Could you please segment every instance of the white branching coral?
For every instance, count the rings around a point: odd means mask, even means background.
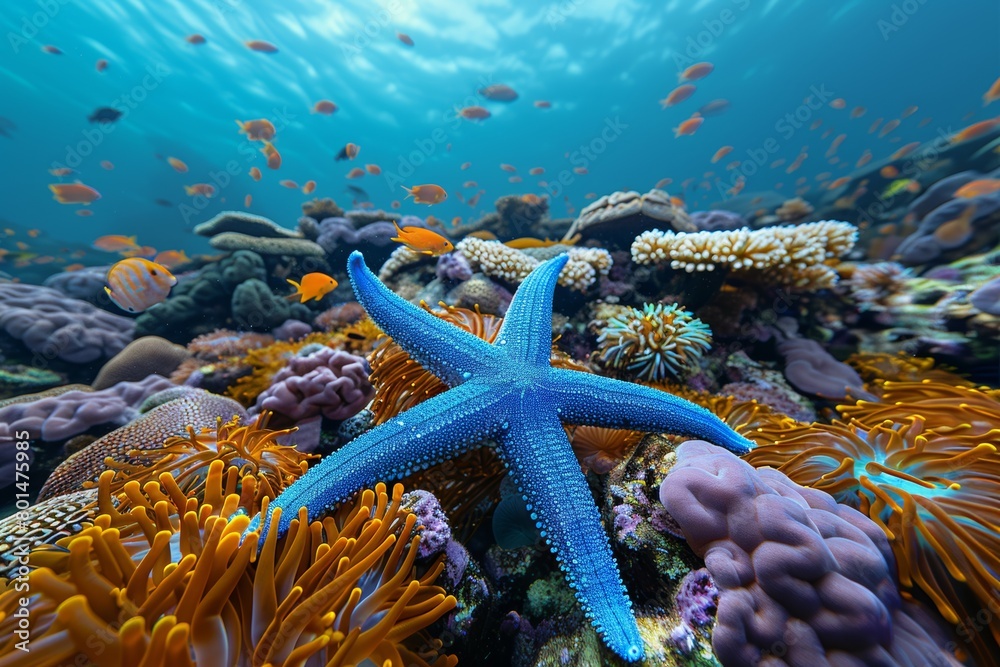
[[[473,237],[467,237],[456,245],[456,250],[462,253],[468,260],[473,269],[493,278],[505,281],[513,285],[519,284],[541,261],[522,251],[505,245],[498,241],[489,241]],[[613,263],[609,251],[599,248],[581,248],[565,246],[565,250],[569,256],[569,260],[559,276],[559,284],[582,292],[589,287],[602,275],[607,275]]]
[[[857,228],[848,223],[836,221],[821,221],[794,226],[773,227],[756,230],[744,229],[687,233],[664,232],[656,229],[641,233],[631,245],[632,260],[638,264],[669,264],[671,268],[688,272],[712,271],[718,268],[731,271],[743,277],[752,277],[802,290],[816,290],[830,287],[837,282],[837,274],[827,262],[842,256],[852,248],[857,238]]]

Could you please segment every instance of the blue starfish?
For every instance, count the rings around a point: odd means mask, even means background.
[[[552,299],[556,281],[568,258],[564,255],[543,263],[528,276],[517,291],[493,345],[446,322],[395,295],[369,271],[360,252],[352,252],[347,266],[357,298],[372,319],[420,364],[451,388],[365,433],[322,460],[269,505],[267,527],[274,507],[283,508],[277,528],[283,534],[301,507],[307,507],[310,520],[321,516],[365,486],[403,477],[459,455],[492,439],[499,443],[499,451],[546,543],[550,546],[585,613],[610,648],[628,661],[640,660],[644,654],[642,641],[596,505],[560,422],[689,435],[706,439],[742,455],[754,446],[705,409],[663,391],[582,372],[550,367]],[[262,528],[260,515],[253,518],[247,532]]]

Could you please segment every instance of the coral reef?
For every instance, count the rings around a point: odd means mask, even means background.
[[[795,197],[784,202],[774,211],[777,218],[783,222],[798,222],[803,220],[811,214],[814,210],[812,205],[800,197]]]
[[[672,202],[670,196],[662,190],[654,189],[642,195],[635,191],[617,192],[599,198],[584,208],[563,238],[571,238],[579,233],[582,244],[592,239],[599,241],[603,247],[611,249],[627,249],[636,236],[653,228],[671,229],[680,232],[696,232],[698,228],[683,209]]]
[[[183,362],[192,356],[186,348],[156,336],[143,336],[132,341],[101,368],[91,385],[96,390],[105,389],[121,382],[139,382],[151,375],[169,376]]]
[[[521,250],[515,249],[496,241],[487,241],[474,237],[467,237],[456,245],[456,250],[465,256],[473,270],[515,286],[521,283],[533,269],[540,264],[540,260]],[[604,249],[552,246],[549,250],[552,256],[561,252],[566,252],[570,258],[559,278],[559,284],[574,290],[584,291],[596,282],[597,278],[607,274],[612,264],[611,254]]]
[[[749,226],[746,220],[741,214],[726,210],[708,210],[706,211],[695,211],[690,214],[690,219],[697,229],[692,231],[706,231],[733,230],[743,228]]]

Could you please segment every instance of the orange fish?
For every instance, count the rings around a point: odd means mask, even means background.
[[[412,38],[406,34],[401,32],[397,32],[396,36],[399,41],[404,44],[410,47],[414,47],[414,42]]]
[[[335,157],[335,161],[348,160],[353,160],[358,154],[360,150],[359,146],[353,143],[347,143],[338,153]]]
[[[186,37],[185,41],[191,44],[198,45],[206,43],[206,38],[199,34],[193,34]]]
[[[460,167],[461,170],[466,170],[471,167],[471,162],[464,162]]]
[[[191,261],[184,250],[166,250],[158,253],[155,257],[153,261],[166,267],[171,269],[181,264],[186,263]]]
[[[810,126],[809,130],[816,130],[822,125],[823,121],[822,119],[816,119]]]
[[[690,118],[684,121],[676,128],[674,128],[675,138],[682,136],[688,136],[693,135],[702,124],[705,119],[700,116],[697,113]]]
[[[337,105],[331,101],[325,99],[316,102],[312,109],[312,113],[318,114],[329,115],[335,113],[338,109]]]
[[[86,265],[79,263],[74,263],[72,264],[66,265],[63,269],[64,272],[73,272],[81,270],[87,267]]]
[[[66,167],[61,167],[48,170],[51,175],[60,177],[68,175],[74,172],[76,170]]]
[[[31,229],[26,232],[29,237],[33,238],[37,238],[40,234],[40,230],[36,229]]]
[[[679,74],[679,82],[700,80],[710,74],[714,69],[714,65],[708,62],[700,62],[690,66]]]
[[[855,166],[859,168],[870,162],[873,156],[870,150],[866,150],[858,160]]]
[[[844,109],[846,106],[846,101],[842,98],[836,98],[830,102],[830,107],[837,109]]]
[[[901,118],[906,118],[913,114],[917,111],[919,107],[917,105],[913,105],[906,108],[901,114]]]
[[[413,197],[415,203],[420,203],[430,205],[438,204],[447,198],[447,193],[442,187],[432,184],[416,185],[412,188],[402,187],[407,191],[408,195]]]
[[[286,281],[295,288],[296,292],[292,296],[300,296],[300,304],[313,299],[317,301],[321,300],[325,295],[334,290],[338,286],[338,282],[333,278],[323,273],[318,272],[314,272],[303,275],[300,283],[287,278]]]
[[[266,156],[268,168],[275,170],[279,169],[281,165],[281,155],[270,141],[265,141],[264,146],[260,151]]]
[[[469,198],[468,202],[467,202],[469,206],[474,208],[478,203],[481,196],[485,191],[481,190]]]
[[[93,215],[93,210],[89,209],[80,209],[76,211],[75,210],[75,214],[82,217],[89,217]]]
[[[581,175],[585,175],[589,173],[588,169],[585,167],[580,166],[578,167],[574,167],[573,171],[578,174]]]
[[[177,280],[166,267],[144,258],[136,257],[122,260],[111,267],[106,278],[105,292],[115,304],[124,310],[134,313],[142,312],[165,299],[169,293],[172,286],[176,284]]]
[[[501,163],[500,168],[505,171],[510,172],[512,173],[517,171],[516,167],[512,165],[505,163]]]
[[[975,138],[988,132],[1000,125],[1000,117],[996,118],[990,119],[975,123],[963,129],[951,137],[951,143],[957,143]]]
[[[726,164],[726,170],[732,170],[737,168],[743,163],[739,160],[735,160],[730,162]]]
[[[544,168],[539,167],[536,167],[529,169],[529,175],[540,175],[545,173],[545,172]]]
[[[1000,77],[999,77],[983,95],[983,106],[986,106],[1000,98]]]
[[[252,196],[251,194],[247,194],[244,199],[244,208],[250,209],[252,202]]]
[[[537,100],[533,103],[536,108],[545,109],[551,108],[551,102],[544,100]]]
[[[380,167],[376,164],[366,164],[365,169],[369,174],[374,175],[379,175],[382,173]]]
[[[271,54],[278,52],[278,48],[271,43],[261,40],[251,40],[244,43],[248,48],[254,51]]]
[[[150,259],[157,254],[156,248],[149,246],[142,246],[140,247],[126,250],[119,252],[122,256],[131,258],[134,257],[141,257]]]
[[[215,193],[215,188],[210,184],[202,183],[198,183],[190,186],[185,185],[184,188],[187,195],[192,196],[202,195],[210,199]]]
[[[98,72],[102,72],[105,71],[109,64],[106,59],[98,59],[95,66]]]
[[[286,179],[279,181],[279,185],[291,189],[299,189],[299,185],[294,181]]]
[[[438,256],[453,250],[453,245],[448,239],[437,233],[421,227],[409,226],[401,229],[394,221],[397,236],[390,239],[403,244],[411,250],[418,253],[433,256]],[[418,186],[414,189],[424,187],[439,187],[437,186]]]
[[[886,165],[880,169],[880,175],[884,178],[888,179],[892,179],[899,175],[899,170],[895,166],[891,165]]]
[[[359,167],[354,167],[356,168],[351,169],[346,176],[346,178],[351,179],[355,179],[363,177],[366,173],[365,170]]]
[[[471,180],[463,183],[463,187],[466,188],[474,188],[478,187],[478,185],[476,181],[471,181]]]
[[[302,190],[303,194],[309,194],[313,193],[316,187],[316,182],[313,180],[309,180],[303,185]]]
[[[255,181],[260,181],[262,177],[261,171],[255,166],[250,168],[249,173],[250,177]]]
[[[907,155],[920,146],[920,142],[911,142],[903,146],[893,153],[891,157],[892,160],[896,160],[901,158]]]
[[[240,133],[246,135],[249,140],[256,141],[270,141],[275,137],[276,130],[272,122],[266,119],[258,119],[254,120],[246,121],[237,120],[235,121],[240,128]]]
[[[463,118],[470,120],[483,120],[488,118],[492,115],[488,110],[480,106],[470,106],[462,108],[456,108],[456,113]]]
[[[927,117],[923,119],[918,123],[918,127],[923,127],[931,123],[933,119],[932,117]]]
[[[689,98],[696,90],[696,86],[689,84],[684,84],[677,87],[669,93],[667,97],[659,101],[661,108],[666,108],[677,104]]]
[[[851,112],[851,118],[860,118],[866,113],[867,109],[862,106],[858,106],[853,108]]]
[[[654,186],[655,189],[661,189],[668,186],[674,182],[672,178],[667,177],[659,180]]]
[[[168,164],[178,173],[185,173],[189,170],[187,165],[182,161],[174,157],[168,157],[167,160]]]
[[[829,184],[828,189],[832,190],[837,189],[845,185],[851,181],[851,177],[847,176],[839,178]]]
[[[715,164],[727,155],[733,150],[733,146],[729,145],[725,145],[718,149],[711,159],[711,163]]]
[[[840,144],[846,139],[847,135],[845,134],[841,134],[834,138],[826,152],[826,157],[832,157],[836,152]]]
[[[55,200],[62,204],[79,204],[88,205],[92,202],[101,198],[100,193],[95,189],[78,182],[73,184],[49,184],[48,187],[53,192]]]
[[[939,245],[945,249],[953,249],[965,244],[973,235],[972,221],[977,207],[970,204],[957,218],[947,221],[936,228],[933,234]]]
[[[15,245],[19,250],[24,251],[28,250],[30,246],[26,243],[22,241],[18,241]]]
[[[104,160],[100,162],[100,166],[106,170],[113,170],[115,165],[111,162],[107,160]]]
[[[398,209],[401,207],[401,203],[397,200],[393,200],[390,205],[392,209]]]
[[[96,239],[92,245],[93,249],[102,250],[108,252],[119,252],[136,249],[139,247],[136,242],[136,236],[127,237],[122,235],[105,235]]]
[[[593,192],[589,192],[584,195],[584,199],[591,200],[596,198],[597,194]]]
[[[739,194],[744,189],[746,181],[742,174],[737,180],[735,184],[727,191],[727,195],[731,196],[735,196]]]
[[[878,128],[881,124],[884,118],[879,117],[871,124],[868,130],[868,134],[873,134]]]
[[[508,182],[513,183],[519,183],[523,180],[521,176],[516,175],[508,178]]]
[[[451,224],[453,227],[461,224],[463,220],[461,216],[456,216],[451,220]]]
[[[969,198],[976,197],[992,193],[1000,190],[1000,179],[980,179],[969,182],[955,191],[955,197],[964,198]]]
[[[895,129],[900,125],[900,120],[896,119],[892,119],[885,124],[879,132],[878,136],[881,138],[885,136]]]
[[[55,55],[63,55],[63,52],[59,48],[52,45],[45,45],[41,47],[43,52]]]

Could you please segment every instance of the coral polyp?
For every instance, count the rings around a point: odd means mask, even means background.
[[[606,367],[642,380],[654,382],[678,375],[694,367],[703,354],[711,348],[712,336],[710,327],[677,304],[645,304],[642,309],[628,308],[622,313],[610,318],[598,339],[599,361]]]

